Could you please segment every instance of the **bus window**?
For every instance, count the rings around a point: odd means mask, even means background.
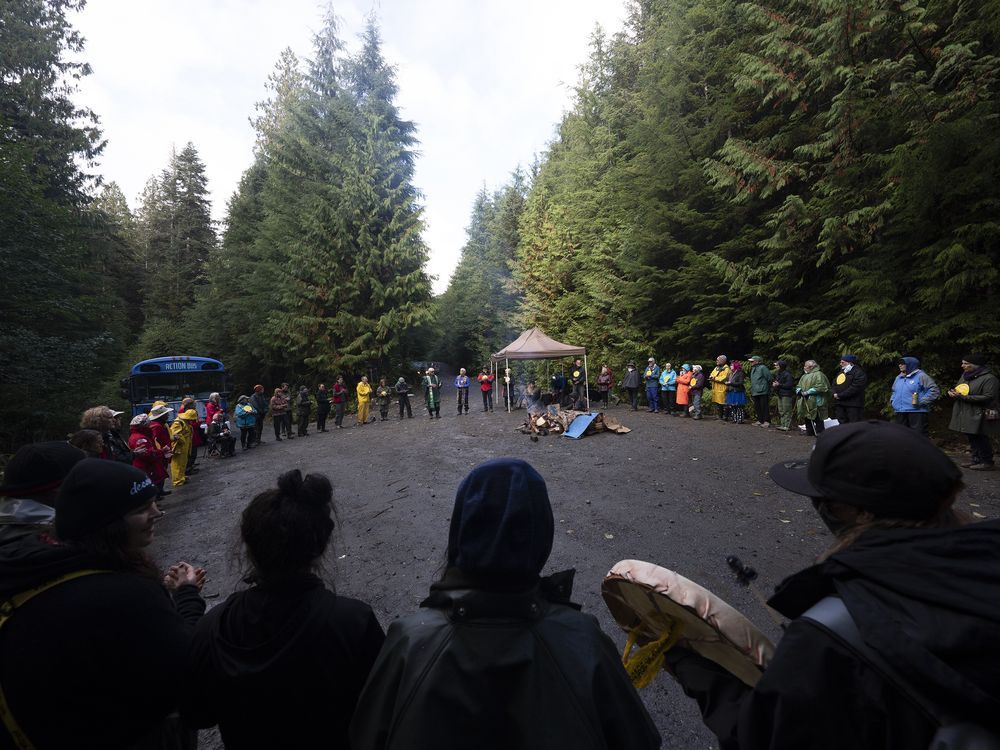
[[[220,393],[222,406],[226,407],[231,385],[231,376],[220,361],[203,357],[181,356],[171,356],[151,359],[136,363],[131,369],[131,376],[122,383],[132,405],[133,414],[147,412],[155,401],[164,401],[176,411],[185,396],[194,397],[199,415],[204,417],[204,404],[213,392]]]
[[[226,380],[223,373],[190,372],[190,373],[147,374],[132,376],[133,398],[135,402],[150,403],[159,400],[170,402],[179,400],[185,396],[192,396],[198,400],[205,400],[214,392],[224,392],[226,388]]]

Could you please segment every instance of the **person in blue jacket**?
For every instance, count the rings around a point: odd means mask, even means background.
[[[894,380],[892,388],[891,405],[895,413],[893,421],[916,430],[928,437],[929,412],[931,404],[940,397],[940,389],[934,380],[920,368],[920,359],[907,356],[899,359],[899,374]]]
[[[646,388],[646,392],[648,403],[648,411],[652,413],[659,413],[659,391],[660,387],[659,382],[661,371],[660,367],[657,365],[654,357],[650,357],[648,361],[647,367],[644,371],[644,377]]]
[[[460,368],[460,372],[455,378],[454,383],[457,393],[457,401],[458,415],[463,414],[463,403],[466,415],[469,411],[468,397],[469,393],[470,381],[466,368]]]
[[[257,417],[256,412],[253,407],[249,402],[249,396],[245,395],[241,395],[238,400],[235,410],[236,424],[240,431],[241,447],[244,452],[254,445],[253,437],[256,431],[256,425]]]
[[[677,373],[673,368],[671,363],[666,363],[660,375],[659,381],[660,387],[660,398],[664,411],[669,415],[673,416],[676,408],[677,380]]]

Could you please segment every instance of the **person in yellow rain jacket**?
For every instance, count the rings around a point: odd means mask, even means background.
[[[730,368],[727,363],[728,361],[726,355],[721,355],[716,358],[716,367],[711,371],[709,379],[712,389],[712,401],[717,407],[720,420],[725,421],[727,417],[726,398],[727,388],[726,383],[730,374]]]
[[[193,409],[187,409],[179,414],[170,427],[170,433],[173,451],[173,456],[171,460],[171,480],[174,488],[181,486],[186,482],[186,469],[189,455],[192,448],[193,434],[193,426],[198,420],[197,412]]]
[[[357,398],[357,424],[362,425],[366,423],[368,419],[370,401],[372,390],[366,375],[362,377],[356,388]]]

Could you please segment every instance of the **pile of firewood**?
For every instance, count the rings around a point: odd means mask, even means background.
[[[534,436],[545,436],[551,433],[560,434],[564,433],[578,416],[587,414],[587,412],[560,409],[554,414],[548,412],[529,414],[524,423],[516,429],[522,433]],[[599,413],[587,428],[583,435],[590,435],[606,431],[618,434],[624,434],[632,431],[613,418],[603,413]]]

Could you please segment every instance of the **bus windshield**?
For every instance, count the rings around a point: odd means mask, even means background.
[[[186,396],[192,396],[199,401],[207,400],[211,393],[226,391],[226,373],[219,372],[191,371],[185,372],[139,374],[132,376],[132,397],[135,403],[149,403],[159,400],[170,402],[177,401]]]
[[[201,417],[205,417],[205,404],[213,392],[220,393],[220,406],[226,409],[230,387],[230,377],[221,361],[206,357],[192,356],[166,356],[141,361],[132,366],[129,377],[121,381],[123,397],[130,401],[133,415],[149,412],[155,402],[165,402],[171,409],[171,419],[177,414],[185,397],[192,397],[195,401],[195,408]]]

